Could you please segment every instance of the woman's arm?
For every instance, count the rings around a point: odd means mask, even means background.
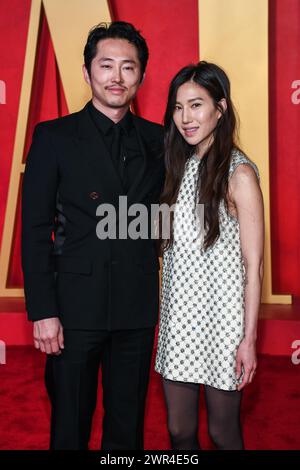
[[[256,174],[250,165],[243,164],[238,166],[230,180],[229,187],[230,198],[233,202],[235,207],[240,228],[240,235],[242,254],[246,271],[245,298],[245,334],[237,352],[237,361],[236,368],[237,378],[241,375],[243,365],[244,375],[242,383],[238,387],[239,391],[247,384],[251,382],[257,366],[256,351],[257,322],[261,296],[261,290],[263,274],[264,223],[264,219],[263,200],[262,195]]]

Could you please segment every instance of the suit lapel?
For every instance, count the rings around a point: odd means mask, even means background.
[[[128,192],[128,205],[132,202],[137,202],[141,198],[144,189],[146,189],[145,183],[151,178],[152,173],[156,166],[155,163],[155,159],[151,150],[151,142],[149,142],[149,137],[144,133],[140,120],[133,115],[133,120],[139,145],[142,155],[142,162],[140,170],[137,175],[134,184],[130,188]]]
[[[133,123],[135,128],[139,146],[142,156],[142,161],[138,174],[137,174],[134,182],[129,189],[127,195],[129,200],[135,199],[135,194],[141,183],[145,174],[147,166],[147,151],[145,145],[144,140],[137,122],[134,115],[133,116]]]

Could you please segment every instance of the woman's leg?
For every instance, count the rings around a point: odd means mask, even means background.
[[[240,420],[240,407],[242,395],[242,392],[238,391],[226,391],[217,389],[209,386],[205,386],[205,395],[208,418],[208,427],[210,436],[218,449],[229,450],[240,450],[244,449],[243,439]]]
[[[198,441],[198,422],[199,400],[199,385],[190,383],[179,382],[163,379],[163,384],[168,414],[168,428],[170,436],[172,449],[175,450],[193,450],[200,449]]]

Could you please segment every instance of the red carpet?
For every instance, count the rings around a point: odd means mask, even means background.
[[[300,397],[299,382],[300,366],[293,365],[289,357],[259,355],[259,367],[255,382],[248,387],[244,393],[242,411],[242,418],[244,429],[246,449],[274,450],[278,449],[295,450],[300,448],[300,412],[299,401]],[[49,437],[49,418],[50,410],[43,383],[44,356],[30,347],[20,347],[12,346],[7,349],[6,365],[0,365],[0,450],[11,449],[47,449]],[[148,398],[145,428],[145,449],[169,449],[168,437],[166,427],[166,416],[159,374],[152,372]],[[95,417],[91,445],[91,449],[98,449],[101,435],[101,386],[99,392],[99,403]],[[213,448],[207,436],[205,410],[202,399],[200,413],[200,439],[203,449]]]

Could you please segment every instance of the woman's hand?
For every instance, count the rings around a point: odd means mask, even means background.
[[[255,341],[248,341],[245,337],[240,344],[237,351],[236,362],[236,374],[237,380],[241,376],[242,372],[242,368],[243,366],[244,374],[242,383],[237,386],[238,391],[242,390],[245,386],[252,382],[257,366],[256,345]]]

